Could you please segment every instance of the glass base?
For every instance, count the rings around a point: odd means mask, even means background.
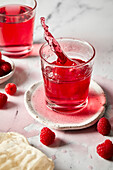
[[[46,100],[46,104],[48,108],[56,112],[66,114],[73,114],[79,112],[84,109],[87,105],[88,101],[88,97],[84,102],[78,105],[56,105],[56,104],[51,102],[51,101]]]
[[[9,48],[5,50],[5,49],[2,50],[2,54],[8,57],[15,58],[22,58],[28,55],[31,51],[33,47],[34,46],[28,46],[30,47],[26,46],[28,47],[22,47],[24,48],[20,47],[22,48],[18,47],[18,51],[16,47],[16,49],[14,48],[13,47],[11,51]]]

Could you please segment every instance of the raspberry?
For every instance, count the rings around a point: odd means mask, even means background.
[[[97,129],[100,134],[104,135],[108,135],[110,133],[111,127],[110,123],[109,123],[108,119],[107,119],[104,117],[100,119],[97,124]]]
[[[105,141],[105,142],[101,144],[100,143],[97,147],[97,151],[98,155],[105,159],[110,159],[113,155],[113,146],[112,142],[108,139],[106,140]]]
[[[0,77],[4,76],[5,75],[3,70],[0,68]]]
[[[1,51],[0,54],[0,61],[1,63],[2,56]]]
[[[2,108],[7,102],[7,95],[3,93],[0,93],[0,108]]]
[[[6,93],[10,95],[14,95],[16,93],[17,89],[16,85],[13,83],[8,83],[5,87],[5,89]]]
[[[4,61],[1,65],[2,66],[0,66],[2,70],[3,70],[5,74],[8,74],[11,70],[11,64],[7,62]]]
[[[54,142],[55,138],[55,133],[48,128],[46,127],[44,127],[41,131],[40,136],[40,140],[44,145],[48,146],[52,144]]]

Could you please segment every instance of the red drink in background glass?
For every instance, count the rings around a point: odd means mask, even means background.
[[[88,43],[84,41],[68,38],[70,39],[62,38],[58,40],[59,44],[61,45],[62,49],[71,61],[73,61],[73,64],[63,65],[59,62],[58,61],[57,56],[55,56],[54,52],[51,51],[50,47],[46,44],[43,45],[40,50],[41,62],[42,68],[42,72],[44,80],[45,93],[47,106],[52,109],[59,112],[66,112],[70,113],[78,111],[86,106],[88,97],[89,86],[91,77],[93,63],[93,59],[95,55],[95,52],[93,47]]]
[[[35,12],[34,10],[36,7],[36,3],[34,9],[30,6],[17,4],[7,4],[5,5],[0,7],[0,47],[2,50],[3,54],[14,57],[22,56],[26,54],[31,51],[33,43],[33,34],[34,22]],[[9,2],[11,1],[6,1]],[[18,4],[18,1],[17,2]]]

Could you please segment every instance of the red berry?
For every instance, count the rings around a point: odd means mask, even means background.
[[[98,145],[97,148],[97,152],[99,155],[100,156],[105,159],[110,159],[113,155],[113,146],[112,142],[108,139],[107,140],[106,139],[104,143]]]
[[[3,70],[0,68],[0,77],[4,76],[5,75]]]
[[[0,93],[0,108],[2,108],[7,102],[7,95],[3,93]]]
[[[0,51],[0,63],[1,61],[2,55]]]
[[[40,140],[44,145],[48,146],[52,144],[54,142],[55,138],[55,133],[48,128],[46,127],[44,127],[41,131],[40,136]]]
[[[11,70],[11,64],[7,62],[3,62],[0,67],[1,67],[1,69],[5,72],[3,73],[8,74]]]
[[[104,117],[100,119],[97,124],[97,129],[100,134],[104,135],[108,135],[110,133],[111,127],[110,123],[109,123],[108,119],[107,119]]]
[[[17,89],[16,85],[13,83],[8,83],[5,87],[5,89],[6,93],[10,95],[14,95],[16,93]]]

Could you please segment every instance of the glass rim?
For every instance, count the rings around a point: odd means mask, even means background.
[[[3,16],[15,17],[19,16],[24,15],[31,12],[35,10],[37,6],[37,1],[35,0],[33,0],[35,3],[34,7],[28,11],[25,12],[21,14],[13,15],[1,14],[0,15],[0,16],[4,17]],[[18,5],[17,3],[16,5]],[[1,5],[0,7],[2,7]],[[10,5],[10,4],[9,3],[9,5]]]
[[[56,65],[49,62],[42,56],[42,49],[46,46],[48,45],[49,46],[47,42],[43,43],[41,47],[40,46],[39,54],[41,58],[42,59],[47,63],[52,66],[57,67],[63,68],[61,67],[68,68],[78,67],[76,68],[81,67],[87,65],[88,63],[94,59],[95,55],[96,52],[94,47],[88,42],[84,40],[80,39],[78,39],[70,37],[59,37],[61,38],[56,38],[56,40],[74,40],[79,41],[86,44],[91,48],[92,48],[93,54],[89,60],[84,63],[78,65],[72,66],[67,66],[61,65],[63,66]]]

